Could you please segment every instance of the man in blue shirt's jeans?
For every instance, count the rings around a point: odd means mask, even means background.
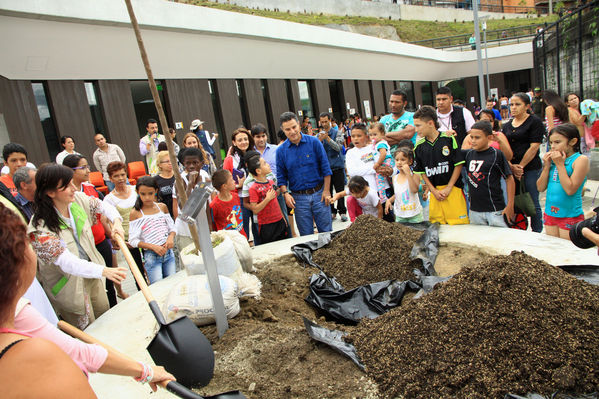
[[[300,236],[313,234],[313,220],[319,232],[332,231],[332,220],[330,207],[326,205],[326,201],[330,196],[331,169],[322,143],[315,137],[302,134],[298,118],[293,112],[285,112],[280,117],[281,127],[287,138],[278,148],[276,153],[277,173],[277,182],[285,198],[286,206],[295,209],[295,217]]]

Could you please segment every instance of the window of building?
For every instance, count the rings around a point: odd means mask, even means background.
[[[435,106],[434,102],[433,101],[432,86],[431,82],[421,82],[421,88],[422,104],[420,105],[428,105]]]
[[[405,109],[412,112],[416,110],[415,103],[415,97],[414,93],[413,82],[409,81],[401,81],[399,85],[399,89],[405,92],[407,96],[408,103]]]
[[[303,114],[300,121],[306,116],[309,118],[313,128],[317,128],[317,122],[314,113],[313,108],[312,97],[309,82],[304,80],[298,80],[298,84],[299,92],[301,107]]]
[[[91,114],[95,133],[103,133],[110,142],[110,138],[106,136],[105,127],[102,111],[98,96],[95,94],[100,91],[97,91],[97,82],[84,82],[88,102],[90,109]]]
[[[160,133],[163,134],[162,130],[160,126],[159,118],[150,88],[148,80],[141,80],[139,81],[130,81],[130,86],[140,137],[144,135],[146,131],[145,127],[148,119],[154,119],[158,122]],[[158,90],[159,96],[164,109],[165,99],[163,81],[155,80]],[[170,119],[167,113],[167,123],[170,123]]]
[[[54,121],[51,108],[47,97],[45,84],[41,82],[32,82],[32,88],[44,134],[46,144],[51,160],[55,159],[57,154],[62,151]]]

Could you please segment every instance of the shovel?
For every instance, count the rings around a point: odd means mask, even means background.
[[[147,349],[155,363],[163,366],[176,377],[179,383],[187,387],[196,386],[206,386],[212,378],[214,367],[214,353],[210,342],[188,317],[183,317],[166,324],[165,319],[144,278],[139,271],[122,237],[117,235],[116,240],[125,257],[131,271],[159,325],[159,330],[148,346]]]
[[[240,391],[231,391],[207,397],[200,396],[182,385],[178,381],[162,381],[158,383],[158,385],[183,399],[247,399]],[[66,322],[61,320],[57,325],[58,328],[67,334],[88,344],[96,344],[102,346],[108,351],[112,353],[128,359],[134,360],[119,352],[115,349],[104,343]]]

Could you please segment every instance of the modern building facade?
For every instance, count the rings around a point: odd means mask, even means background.
[[[389,93],[399,88],[409,93],[411,109],[423,104],[432,104],[434,91],[439,83],[451,81],[464,90],[459,94],[469,103],[480,103],[477,92],[475,52],[448,52],[345,32],[157,0],[133,1],[169,124],[176,128],[179,140],[188,132],[191,120],[199,118],[205,121],[207,130],[220,133],[218,147],[222,150],[228,148],[232,131],[241,125],[248,127],[259,122],[266,125],[274,143],[280,113],[291,110],[315,119],[320,112],[331,112],[338,120],[353,112],[366,117],[387,112]],[[57,0],[50,2],[23,2],[16,0],[0,0],[0,30],[3,56],[0,62],[0,145],[10,141],[24,144],[35,164],[51,161],[59,150],[59,136],[70,135],[75,138],[77,150],[90,158],[95,148],[92,135],[99,131],[123,148],[129,161],[140,160],[138,142],[146,120],[157,115],[123,1]],[[490,86],[498,88],[499,93],[527,89],[530,85],[532,61],[530,43],[489,49]]]

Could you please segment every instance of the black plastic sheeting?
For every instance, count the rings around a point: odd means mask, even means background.
[[[328,317],[345,324],[356,324],[363,318],[375,318],[395,307],[399,306],[404,295],[407,290],[418,291],[421,287],[413,281],[403,281],[391,280],[374,283],[357,287],[347,292],[334,278],[329,278],[322,270],[318,275],[314,274],[310,280],[310,293],[305,301],[317,309]]]
[[[314,262],[312,256],[313,252],[327,245],[343,231],[319,234],[317,239],[293,246],[291,249],[298,260],[306,264],[319,269],[321,273],[312,275],[310,282],[310,295],[304,300],[328,317],[345,324],[357,324],[363,317],[375,318],[393,308],[399,306],[404,295],[409,290],[416,292],[422,287],[416,276],[425,275],[423,276],[435,275],[434,264],[438,253],[439,241],[439,224],[421,224],[418,229],[424,229],[423,233],[414,245],[410,255],[412,259],[419,259],[422,263],[421,270],[415,270],[414,280],[402,281],[392,280],[376,282],[347,291],[334,278],[327,276],[319,265]]]
[[[303,317],[305,327],[310,337],[315,340],[323,343],[329,346],[336,351],[348,357],[364,372],[365,368],[359,357],[354,346],[344,341],[343,337],[347,334],[337,330],[331,330],[318,325]]]

